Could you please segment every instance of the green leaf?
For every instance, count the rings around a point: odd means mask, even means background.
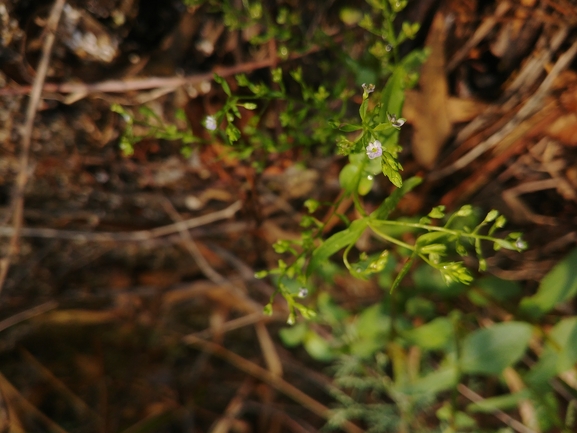
[[[279,331],[279,335],[283,343],[284,344],[289,347],[294,347],[301,343],[304,339],[308,329],[305,322],[301,322],[293,326],[283,328]]]
[[[541,391],[546,389],[550,389],[549,380],[556,375],[556,365],[558,357],[556,352],[552,350],[545,350],[540,356],[538,362],[534,364],[524,378],[525,383],[532,388]]]
[[[403,182],[402,181],[402,177],[398,171],[393,170],[388,166],[384,164],[383,165],[383,174],[387,177],[388,177],[392,184],[394,185],[398,188],[402,187]]]
[[[231,95],[231,91],[229,86],[225,79],[218,75],[219,74],[214,74],[214,78],[215,82],[216,82],[222,86],[224,92],[230,97]]]
[[[522,322],[507,322],[493,325],[489,328],[482,329],[475,331],[467,336],[463,343],[461,360],[460,361],[462,370],[467,373],[494,374],[498,374],[521,358],[525,352],[532,334],[532,325]]]
[[[550,389],[550,380],[557,374],[562,373],[573,367],[577,359],[577,345],[575,344],[577,332],[577,317],[571,317],[561,321],[555,325],[548,335],[544,349],[541,354],[538,361],[524,377],[524,381],[532,388],[541,393],[545,392]]]
[[[364,196],[370,192],[372,188],[374,183],[374,179],[372,175],[368,175],[370,176],[363,176],[359,179],[358,188],[358,193],[360,196]]]
[[[368,108],[368,98],[362,101],[359,111],[360,117],[362,122],[363,121],[364,123],[365,120]]]
[[[360,237],[367,226],[368,222],[367,219],[362,219],[356,220],[346,229],[333,235],[329,238],[319,247],[313,253],[306,272],[307,278],[316,269],[329,259],[329,257],[347,246],[355,243]]]
[[[299,311],[306,320],[310,320],[316,317],[316,311],[301,304],[295,302],[294,304],[295,308]]]
[[[390,293],[392,294],[397,287],[398,287],[402,280],[407,274],[411,268],[415,259],[417,254],[416,249],[410,257],[405,263],[403,267],[393,282],[391,286]]]
[[[147,118],[154,118],[159,124],[163,124],[162,120],[155,111],[153,111],[150,107],[146,106],[142,106],[138,108],[139,113],[141,114]]]
[[[226,129],[226,133],[230,141],[233,142],[237,141],[240,138],[241,134],[240,130],[235,126],[234,125],[229,123]]]
[[[556,353],[557,357],[556,366],[556,373],[562,373],[571,369],[577,361],[577,317],[571,317],[562,320],[554,326],[549,335],[551,342],[547,345],[549,350],[551,350]]]
[[[453,339],[453,326],[451,321],[445,317],[439,317],[424,325],[401,334],[405,338],[411,343],[427,350],[439,350],[445,348]]]
[[[405,305],[404,310],[408,316],[413,317],[417,317],[422,318],[427,320],[431,320],[437,316],[436,307],[436,303],[431,300],[421,296],[412,295],[406,302]]]
[[[383,132],[395,129],[390,123],[381,123],[374,128],[373,129],[374,132]]]
[[[340,123],[340,124],[333,121],[329,121],[329,125],[333,128],[343,132],[352,132],[360,130],[364,128],[360,125],[355,125],[348,123]]]
[[[317,302],[317,306],[319,311],[319,315],[322,319],[324,321],[333,327],[340,326],[344,320],[349,316],[349,313],[343,308],[336,304],[329,294],[325,292],[321,292],[318,297]]]
[[[383,151],[382,158],[382,171],[385,176],[398,188],[402,187],[403,182],[399,170],[402,170],[402,166],[398,162],[393,155],[386,151]]]
[[[424,234],[420,236],[417,240],[417,246],[424,246],[429,244],[440,243],[438,242],[444,243],[451,240],[445,238],[451,237],[451,234],[443,232],[436,231],[432,231]]]
[[[505,301],[509,299],[514,298],[520,295],[522,290],[521,286],[517,282],[505,280],[492,276],[489,276],[476,280],[475,285],[479,287],[483,292],[487,294],[496,301]]]
[[[441,206],[434,207],[428,215],[430,218],[437,219],[443,218],[445,214],[444,212],[445,206]]]
[[[381,99],[382,106],[380,114],[380,119],[381,123],[388,122],[387,113],[393,114],[399,116],[401,115],[405,97],[404,92],[404,79],[406,74],[405,70],[401,65],[396,66],[383,91]]]
[[[175,118],[182,121],[186,122],[188,121],[186,113],[184,109],[180,108],[175,111]]]
[[[420,254],[432,254],[441,255],[441,256],[446,254],[447,247],[445,244],[441,244],[437,243],[438,244],[430,244],[422,246],[419,247],[418,250]]]
[[[418,379],[409,385],[404,387],[401,391],[408,394],[434,394],[451,389],[458,383],[458,374],[457,369],[453,366],[449,367],[445,367],[428,374],[425,376]]]
[[[355,322],[353,327],[356,331],[357,339],[353,341],[350,347],[350,353],[355,356],[361,358],[368,358],[374,355],[377,351],[382,350],[387,340],[391,327],[391,318],[385,311],[381,304],[377,304],[363,310]]]
[[[524,388],[524,389],[516,393],[487,398],[475,403],[469,404],[467,407],[467,411],[473,412],[492,413],[498,410],[506,411],[507,410],[511,410],[517,408],[518,403],[529,398],[531,394],[530,388]]]
[[[303,344],[306,350],[312,358],[321,361],[331,361],[336,356],[330,345],[328,341],[312,331],[309,331],[306,335]]]
[[[380,219],[383,220],[387,219],[389,215],[397,206],[402,197],[413,189],[421,183],[423,179],[416,177],[412,177],[404,182],[401,188],[394,190],[388,198],[380,205],[378,209],[371,213],[370,218],[372,220],[376,220]]]
[[[357,24],[362,18],[362,12],[358,9],[350,7],[343,7],[339,13],[339,17],[344,24],[351,26]]]
[[[349,163],[342,169],[339,175],[339,181],[341,186],[346,192],[350,193],[354,192],[357,187],[360,180],[361,172],[360,166],[356,164]]]
[[[577,294],[577,274],[575,270],[577,267],[577,249],[575,249],[559,263],[543,278],[535,295],[525,298],[521,302],[521,311],[533,318],[538,318],[552,309],[557,305],[570,299]]]

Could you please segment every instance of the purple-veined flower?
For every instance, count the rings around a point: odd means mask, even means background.
[[[373,84],[368,84],[363,83],[362,86],[362,87],[367,94],[373,93],[375,89],[375,85]]]
[[[379,158],[382,154],[382,145],[380,141],[378,140],[374,140],[370,142],[366,148],[366,152],[367,156],[371,159]]]
[[[402,118],[397,118],[395,114],[391,114],[387,113],[388,120],[389,120],[394,127],[399,128],[404,125],[404,124],[406,121],[406,119]]]
[[[215,131],[217,128],[217,122],[215,117],[211,115],[209,116],[207,116],[204,123],[207,130],[211,131]]]

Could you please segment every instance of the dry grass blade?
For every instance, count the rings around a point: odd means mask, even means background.
[[[86,402],[79,397],[63,382],[58,378],[35,357],[30,352],[23,348],[20,350],[26,361],[34,367],[46,381],[50,383],[52,387],[69,400],[71,405],[74,409],[79,417],[86,418],[90,418],[95,424],[101,428],[104,426],[104,422],[98,413],[94,412],[86,403]]]
[[[535,408],[532,402],[528,399],[523,399],[518,404],[518,409],[524,424],[528,426],[535,431],[539,431],[539,423]],[[520,391],[525,388],[525,386],[519,374],[512,368],[508,367],[503,372],[503,376],[512,394]]]
[[[47,24],[47,28],[48,32],[43,44],[41,56],[26,112],[26,119],[22,131],[22,136],[19,160],[19,167],[12,198],[12,222],[14,229],[9,246],[7,256],[0,260],[0,293],[4,284],[10,265],[11,258],[17,253],[18,247],[19,235],[23,220],[24,202],[24,190],[28,180],[29,172],[29,156],[32,137],[32,130],[42,91],[42,87],[47,73],[52,49],[55,39],[55,34],[62,12],[66,0],[56,0],[50,13]]]
[[[427,45],[431,51],[427,61],[423,64],[420,75],[420,85],[421,89],[418,103],[415,110],[416,118],[413,123],[414,133],[411,145],[414,158],[421,165],[430,169],[434,164],[442,147],[451,133],[452,127],[448,113],[448,85],[445,74],[445,58],[444,47],[446,36],[445,19],[442,13],[436,13],[427,41]]]
[[[494,416],[516,431],[520,433],[539,433],[532,429],[527,427],[504,412],[496,408],[493,412]],[[463,396],[476,403],[484,400],[483,397],[476,393],[466,386],[460,383],[457,387],[458,390]]]
[[[96,83],[45,83],[40,83],[41,89],[45,92],[55,93],[72,94],[72,102],[91,94],[98,93],[123,93],[138,90],[158,89],[162,95],[171,92],[184,85],[194,85],[213,80],[215,73],[223,77],[230,77],[238,74],[252,72],[261,68],[274,67],[279,60],[276,55],[269,58],[245,63],[229,67],[217,67],[213,72],[198,74],[190,76],[154,77],[116,80],[108,80]],[[0,95],[14,95],[27,94],[34,91],[34,86],[21,86],[14,88],[7,88],[0,89]],[[294,53],[290,55],[288,60],[295,60],[319,51],[322,47],[314,47],[303,53]],[[341,37],[335,37],[335,42],[339,41]],[[64,3],[64,0],[57,0],[57,2]]]
[[[246,399],[255,386],[251,378],[246,378],[231,401],[229,403],[225,411],[224,416],[219,419],[211,429],[209,433],[228,433],[230,430],[235,420],[241,412],[243,408]]]
[[[259,323],[265,323],[277,319],[284,322],[286,321],[286,314],[282,313],[273,313],[273,317],[265,315],[261,312],[255,312],[223,323],[218,330],[219,333],[229,332],[240,328]],[[211,338],[215,332],[215,330],[209,327],[208,329],[192,334],[194,337],[206,339]]]
[[[69,433],[61,427],[39,410],[22,395],[2,373],[0,373],[0,387],[7,401],[9,401],[13,404],[18,406],[20,410],[25,411],[44,425],[48,432],[53,433]]]
[[[10,327],[27,320],[39,315],[43,314],[58,307],[58,303],[55,301],[49,301],[47,302],[14,315],[4,320],[0,321],[0,332]]]
[[[431,174],[430,180],[438,180],[447,176],[465,167],[485,152],[498,144],[508,135],[514,131],[517,126],[534,113],[542,106],[544,98],[549,91],[555,79],[563,70],[567,68],[577,53],[577,40],[566,52],[561,55],[553,68],[537,90],[506,125],[500,130],[478,145],[456,161],[447,167]]]
[[[244,372],[270,385],[296,402],[324,419],[329,419],[331,413],[330,409],[312,398],[303,392],[276,375],[217,344],[200,339],[193,336],[188,336],[182,342],[194,346],[203,351],[219,357]],[[351,422],[346,422],[343,426],[344,430],[350,433],[360,433],[363,431]]]
[[[186,230],[203,226],[221,220],[230,218],[240,210],[242,203],[238,201],[224,209],[208,214],[182,221],[148,230],[142,230],[130,232],[94,232],[70,230],[62,230],[46,228],[22,228],[21,233],[26,236],[34,237],[66,239],[80,241],[105,242],[109,241],[124,242],[143,242],[166,236]],[[0,227],[0,237],[5,236],[13,236],[16,231],[13,227]]]
[[[457,66],[460,63],[464,60],[472,48],[478,44],[488,35],[503,16],[508,12],[511,7],[509,2],[504,1],[499,3],[494,15],[486,18],[478,28],[475,33],[459,50],[448,63],[447,70],[448,72],[452,72]]]

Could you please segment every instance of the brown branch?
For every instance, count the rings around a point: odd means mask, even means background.
[[[507,136],[515,130],[520,124],[538,111],[542,107],[545,96],[549,93],[554,81],[562,71],[566,69],[577,54],[577,41],[575,41],[569,49],[561,55],[547,76],[536,91],[519,110],[511,120],[507,123],[498,131],[482,142],[450,165],[431,174],[428,178],[432,181],[446,177],[465,167],[485,152],[490,149],[496,146]]]
[[[128,232],[93,232],[77,230],[65,230],[46,228],[20,228],[20,235],[28,237],[48,238],[69,239],[67,240],[102,242],[143,242],[170,235],[186,230],[210,224],[210,223],[225,219],[230,218],[241,208],[241,202],[237,201],[226,208],[219,211],[182,221],[148,230],[143,230]],[[15,232],[14,227],[0,227],[0,237],[14,236]]]
[[[534,430],[529,428],[520,422],[499,409],[495,408],[492,412],[494,416],[507,425],[516,431],[520,433],[538,433]],[[458,384],[457,389],[462,395],[475,403],[479,403],[484,401],[485,399],[481,396],[473,391],[469,388],[462,384]]]
[[[217,67],[211,72],[180,77],[152,77],[114,80],[110,80],[94,83],[45,83],[43,87],[44,92],[67,94],[73,94],[77,93],[85,96],[92,93],[122,93],[130,91],[153,89],[175,89],[184,85],[193,85],[212,80],[215,73],[223,77],[229,77],[238,74],[251,72],[255,70],[270,67],[274,67],[278,62],[278,58],[274,57],[262,60],[249,62],[229,67]],[[17,95],[28,94],[31,90],[31,86],[21,86],[12,88],[6,87],[0,90],[0,95]],[[319,51],[321,47],[314,47],[307,51],[291,55],[288,60],[297,59],[313,53]]]
[[[9,269],[11,260],[18,250],[19,233],[22,226],[24,205],[24,190],[28,180],[30,146],[34,121],[39,104],[43,86],[48,69],[52,49],[55,39],[55,34],[65,2],[65,0],[56,0],[53,6],[46,26],[47,32],[46,38],[43,45],[42,52],[35,79],[33,84],[27,109],[25,123],[22,130],[22,138],[19,161],[19,170],[13,192],[12,201],[12,223],[14,228],[14,232],[11,238],[6,257],[0,259],[0,293],[1,291]]]
[[[226,361],[240,370],[268,384],[284,394],[312,412],[323,418],[328,420],[331,415],[331,410],[302,391],[287,382],[280,377],[268,371],[262,367],[234,353],[219,345],[196,337],[191,334],[183,338],[183,342],[193,346],[204,352],[217,356]],[[346,421],[342,427],[342,429],[350,433],[360,433],[364,431],[350,421]]]
[[[58,307],[58,303],[52,300],[16,314],[1,321],[0,322],[0,332],[17,324],[37,316],[43,314],[48,311],[52,310]]]

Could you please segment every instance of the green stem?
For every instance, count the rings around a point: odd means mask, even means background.
[[[448,229],[445,227],[440,227],[416,223],[412,223],[399,221],[382,220],[378,220],[379,224],[393,225],[413,228],[417,228],[429,231],[433,231],[444,232],[448,234],[469,238],[491,241],[495,241],[495,238],[485,235],[479,235],[474,232],[470,233],[465,232],[456,230]],[[370,228],[373,228],[372,224]]]
[[[414,245],[411,245],[379,231],[376,229],[369,223],[369,226],[373,231],[375,233],[382,238],[388,241],[389,242],[405,248],[410,250],[414,252],[416,248]]]
[[[391,11],[389,4],[385,0],[383,3],[384,8],[383,9],[383,13],[384,17],[387,22],[387,37],[388,43],[392,46],[393,50],[394,64],[398,66],[399,60],[399,56],[397,44],[397,39],[394,32],[393,22],[396,15]]]

